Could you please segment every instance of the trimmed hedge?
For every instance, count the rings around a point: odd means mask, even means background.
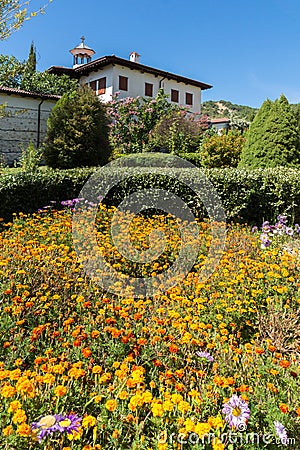
[[[66,199],[75,198],[79,193],[82,187],[95,169],[93,168],[87,168],[63,170],[55,170],[42,168],[34,172],[25,172],[20,169],[5,169],[0,172],[0,217],[6,220],[10,220],[13,214],[18,212],[31,213],[37,211],[38,209],[48,205],[51,201],[55,201],[59,202]]]
[[[170,190],[181,195],[192,208],[198,208],[200,218],[204,214],[203,209],[191,191],[178,181],[178,175],[180,171],[185,171],[185,180],[192,180],[199,176],[199,169],[203,172],[214,186],[222,201],[228,221],[246,222],[250,224],[259,224],[264,220],[274,220],[279,213],[288,212],[296,221],[300,222],[300,170],[284,168],[248,170],[244,169],[212,169],[168,168],[154,167],[149,176],[144,173],[150,170],[146,167],[139,168],[139,177],[133,177],[137,169],[119,167],[114,169],[124,174],[125,179],[108,199],[108,203],[118,204],[124,195],[134,191],[136,187],[155,187]],[[5,170],[0,173],[0,216],[9,221],[13,214],[21,211],[27,213],[33,212],[49,204],[50,201],[61,201],[77,197],[82,187],[95,169],[91,168],[60,170],[42,169],[34,173],[25,173],[17,170]],[[101,179],[110,176],[111,169],[106,169],[107,175],[102,171]]]

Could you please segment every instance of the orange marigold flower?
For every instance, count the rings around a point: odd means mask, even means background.
[[[11,436],[9,435],[13,434],[14,431],[12,426],[10,425],[8,426],[2,430],[3,435],[6,436]]]
[[[129,395],[128,392],[123,390],[124,391],[121,391],[118,395],[118,399],[119,397],[122,401],[123,400],[127,399]]]
[[[281,403],[279,406],[280,410],[282,411],[280,412],[287,413],[289,412],[289,408],[287,404]]]
[[[82,425],[84,428],[88,428],[96,426],[97,420],[94,416],[90,415],[87,416],[85,416],[82,421]]]
[[[295,410],[295,411],[300,418],[300,407]]]
[[[14,387],[9,384],[2,387],[1,394],[2,397],[7,398],[13,397],[16,392],[16,391],[15,387]]]
[[[286,368],[290,367],[290,365],[291,365],[289,361],[285,360],[281,360],[279,364],[281,367]]]
[[[64,396],[67,392],[67,388],[63,385],[60,385],[56,386],[54,390],[54,394],[58,397],[60,397]]]
[[[179,349],[179,347],[177,345],[173,344],[172,343],[169,347],[170,354],[171,353],[178,353]]]
[[[118,431],[117,429],[113,431],[112,436],[114,439],[117,439],[120,435],[119,429]]]
[[[17,434],[18,434],[23,437],[26,437],[30,435],[31,433],[31,428],[28,424],[24,423],[20,424],[17,429]]]
[[[111,412],[115,411],[115,410],[117,407],[117,401],[113,399],[112,400],[108,400],[105,405],[106,408]]]
[[[26,422],[27,418],[25,411],[21,409],[18,409],[14,414],[12,420],[14,424],[21,423],[22,423]]]
[[[91,352],[90,348],[84,348],[83,350],[82,348],[82,353],[85,358],[89,358],[92,354],[92,350]]]

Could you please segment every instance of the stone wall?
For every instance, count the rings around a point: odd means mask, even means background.
[[[33,97],[31,93],[20,95],[18,91],[11,93],[5,93],[0,91],[0,104],[5,104],[4,115],[0,109],[0,162],[4,161],[7,165],[13,165],[20,157],[22,150],[27,147],[30,142],[33,142],[35,146],[39,146],[44,142],[47,126],[47,120],[54,105],[58,98],[45,98],[46,96],[40,96]]]

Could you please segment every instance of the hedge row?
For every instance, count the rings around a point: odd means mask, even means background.
[[[112,175],[120,177],[124,179],[108,198],[108,203],[117,203],[127,194],[139,188],[155,187],[171,191],[180,195],[189,206],[198,211],[201,218],[204,214],[203,208],[192,191],[185,186],[186,182],[192,184],[199,179],[199,170],[210,180],[219,195],[229,221],[246,222],[250,224],[259,224],[264,220],[274,220],[279,213],[288,212],[295,220],[300,222],[300,171],[295,169],[280,168],[270,169],[243,170],[239,169],[220,169],[166,168],[154,167],[149,175],[149,168],[145,167],[139,168],[139,176],[133,176],[137,173],[135,168],[120,167],[116,169],[101,169],[101,180],[110,179]],[[21,171],[6,170],[0,174],[0,216],[9,221],[13,214],[21,211],[27,213],[33,212],[47,205],[52,201],[60,201],[77,197],[82,187],[95,169],[85,169],[60,170],[40,170],[35,173],[25,173]],[[178,179],[184,174],[183,182]]]

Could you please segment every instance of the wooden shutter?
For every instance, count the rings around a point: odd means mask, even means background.
[[[186,104],[189,105],[193,105],[193,94],[191,93],[186,93]]]
[[[153,84],[149,83],[146,82],[145,85],[145,96],[148,96],[153,97]]]
[[[88,84],[90,84],[90,88],[95,92],[96,92],[96,81],[92,81]]]
[[[128,91],[128,78],[123,76],[119,76],[119,90]]]
[[[105,77],[98,79],[98,95],[105,94],[106,88],[106,77]]]
[[[171,101],[176,102],[178,103],[179,101],[179,91],[177,90],[171,89]]]

